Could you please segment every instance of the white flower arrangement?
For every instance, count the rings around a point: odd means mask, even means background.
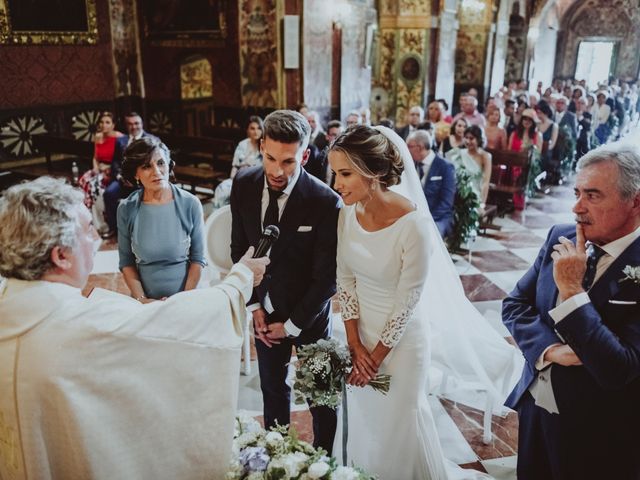
[[[626,265],[624,268],[622,273],[626,276],[619,281],[622,282],[627,280],[630,280],[634,283],[640,285],[640,266],[636,266]]]
[[[299,440],[294,429],[288,432],[286,427],[278,427],[268,432],[262,428],[256,420],[241,411],[236,418],[231,464],[224,480],[374,480],[374,477],[355,467],[338,466],[335,458],[327,457],[324,450],[315,448],[306,442]]]

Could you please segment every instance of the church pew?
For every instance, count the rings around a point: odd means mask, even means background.
[[[52,154],[61,154],[66,156],[64,163],[64,171],[68,170],[68,174],[71,175],[71,165],[73,161],[77,162],[81,173],[90,167],[94,152],[94,144],[91,142],[69,138],[55,136],[42,134],[43,135],[33,135],[32,140],[33,144],[40,152],[44,153],[46,161],[46,169],[49,174],[56,174],[52,160]],[[19,170],[27,170],[31,167],[29,167]]]
[[[492,156],[492,173],[489,188],[489,196],[493,204],[497,205],[498,213],[501,216],[517,207],[524,208],[524,205],[514,205],[514,195],[518,198],[524,199],[526,194],[527,179],[531,161],[531,152],[514,152],[506,150],[491,150],[487,150]]]
[[[198,185],[214,189],[223,179],[228,178],[231,168],[231,164],[236,145],[232,140],[206,137],[195,137],[171,134],[163,134],[159,136],[171,151],[172,158],[176,163],[174,173],[178,182],[189,184],[193,193]]]

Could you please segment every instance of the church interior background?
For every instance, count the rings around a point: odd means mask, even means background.
[[[372,124],[389,117],[398,126],[405,125],[409,108],[442,98],[454,109],[460,93],[476,88],[480,105],[509,81],[525,79],[533,93],[538,83],[550,87],[554,79],[586,78],[595,83],[613,78],[636,83],[640,64],[640,6],[636,0],[214,0],[72,0],[46,1],[0,0],[0,188],[45,173],[70,175],[72,162],[67,152],[54,152],[48,164],[34,139],[39,134],[85,141],[93,140],[99,111],[113,111],[122,132],[124,114],[133,110],[141,113],[147,130],[157,135],[217,139],[226,132],[240,132],[241,139],[249,115],[264,116],[276,108],[297,108],[301,103],[320,113],[321,123],[344,118],[350,111],[370,108]],[[493,220],[501,229],[482,233],[464,255],[454,255],[467,296],[496,329],[508,335],[500,321],[500,302],[533,261],[550,225],[571,220],[572,185],[564,184],[530,198],[526,207]],[[483,414],[480,400],[475,408],[432,395],[431,401],[447,457],[488,472],[496,478],[514,478],[517,449],[517,416],[513,413],[493,417],[491,442],[483,442]],[[117,267],[117,251],[114,239],[103,242],[88,288],[98,286],[128,293]],[[259,417],[262,408],[255,360],[250,375],[242,377],[239,407]],[[296,405],[293,420],[303,438],[311,433],[308,410]],[[207,214],[212,210],[206,188],[199,188]],[[68,15],[46,14],[53,6]]]

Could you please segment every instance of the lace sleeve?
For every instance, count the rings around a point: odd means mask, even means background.
[[[393,308],[380,334],[380,341],[387,347],[392,348],[397,345],[404,333],[408,324],[412,319],[421,297],[428,270],[430,255],[432,249],[427,241],[428,235],[426,224],[423,217],[416,215],[413,220],[402,233],[402,239],[401,268],[396,291],[396,296]]]
[[[404,331],[409,320],[413,315],[417,304],[420,298],[421,288],[415,288],[407,293],[399,311],[398,311],[386,322],[380,337],[381,342],[387,347],[392,348],[398,343]]]
[[[347,289],[340,283],[337,284],[338,299],[343,320],[355,320],[359,319],[359,306],[357,297],[355,291]]]

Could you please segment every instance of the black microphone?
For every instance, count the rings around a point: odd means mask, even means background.
[[[264,230],[262,234],[257,247],[252,258],[259,258],[265,256],[266,254],[278,238],[280,233],[279,228],[274,225],[268,225]]]

